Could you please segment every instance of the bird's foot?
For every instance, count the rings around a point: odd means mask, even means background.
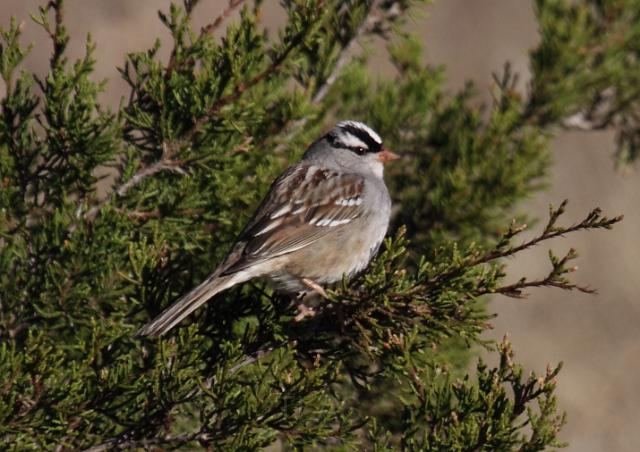
[[[305,304],[302,303],[297,306],[298,313],[294,318],[294,322],[299,322],[303,320],[308,317],[312,318],[316,315],[316,311],[312,308],[305,305]]]

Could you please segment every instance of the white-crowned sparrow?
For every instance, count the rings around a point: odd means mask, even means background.
[[[324,295],[322,286],[341,280],[344,275],[351,276],[364,269],[377,251],[386,233],[390,217],[391,201],[383,179],[383,164],[399,157],[382,146],[382,141],[378,134],[365,124],[354,121],[342,121],[308,148],[300,162],[288,168],[272,185],[266,197],[242,232],[224,260],[210,276],[137,332],[138,336],[159,336],[167,332],[188,315],[219,292],[254,278],[264,277],[270,280],[278,290],[290,293],[313,290]]]

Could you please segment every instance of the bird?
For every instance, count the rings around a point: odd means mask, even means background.
[[[276,291],[292,294],[316,292],[327,299],[324,286],[352,277],[365,269],[378,251],[387,231],[391,213],[391,199],[383,177],[384,165],[400,157],[384,146],[381,137],[365,123],[353,120],[343,120],[308,147],[300,161],[287,168],[272,184],[267,194],[240,234],[224,259],[204,281],[180,298],[137,332],[136,337],[158,337],[165,334],[190,314],[220,292],[255,278],[266,278]]]

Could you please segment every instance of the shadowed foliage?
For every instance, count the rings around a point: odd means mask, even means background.
[[[99,98],[105,83],[92,79],[94,43],[88,39],[84,58],[68,62],[63,0],[53,0],[33,15],[53,44],[48,74],[40,79],[20,67],[29,50],[20,40],[21,28],[15,19],[1,31],[0,73],[7,92],[0,102],[0,441],[7,449],[199,449],[248,450],[277,444],[285,448],[448,450],[539,450],[562,445],[557,436],[565,420],[553,396],[560,365],[537,375],[524,375],[508,342],[489,344],[481,336],[491,317],[485,299],[490,293],[522,298],[528,289],[542,286],[591,292],[568,279],[575,250],[560,258],[550,252],[550,272],[544,278],[506,282],[503,259],[550,239],[579,230],[610,229],[621,217],[607,218],[596,208],[577,224],[561,226],[565,203],[551,209],[548,221],[533,238],[523,239],[518,203],[543,187],[550,162],[548,142],[560,127],[616,128],[622,161],[636,156],[637,71],[623,71],[620,60],[637,65],[640,4],[633,1],[536,1],[542,41],[530,54],[534,77],[525,93],[516,90],[517,75],[507,66],[495,79],[493,103],[478,109],[472,85],[457,94],[444,91],[445,70],[422,63],[420,43],[402,32],[403,19],[422,2],[406,0],[282,0],[287,19],[282,29],[268,34],[260,20],[260,1],[230,0],[219,18],[197,31],[189,19],[200,1],[186,0],[159,15],[173,37],[168,61],[158,58],[159,45],[127,56],[119,71],[131,90],[116,112],[102,106]],[[392,230],[381,252],[362,275],[334,287],[315,317],[295,322],[295,303],[257,280],[217,296],[161,340],[136,339],[133,332],[214,270],[273,179],[339,117],[368,121],[403,158],[386,175],[395,204]],[[389,79],[376,78],[355,45],[373,36],[384,39],[396,73]],[[98,198],[96,174],[108,166],[114,176],[107,194]],[[479,346],[491,349],[500,358],[495,369],[474,358]],[[223,38],[213,36],[224,25]]]

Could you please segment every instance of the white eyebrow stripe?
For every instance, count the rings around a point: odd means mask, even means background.
[[[343,144],[348,147],[359,147],[368,148],[367,144],[352,134],[342,130],[336,133],[339,135],[337,140]]]
[[[367,132],[371,138],[379,144],[382,144],[382,139],[375,131],[365,124],[361,122],[349,120],[345,120],[338,123],[336,127],[349,126],[361,129]]]

